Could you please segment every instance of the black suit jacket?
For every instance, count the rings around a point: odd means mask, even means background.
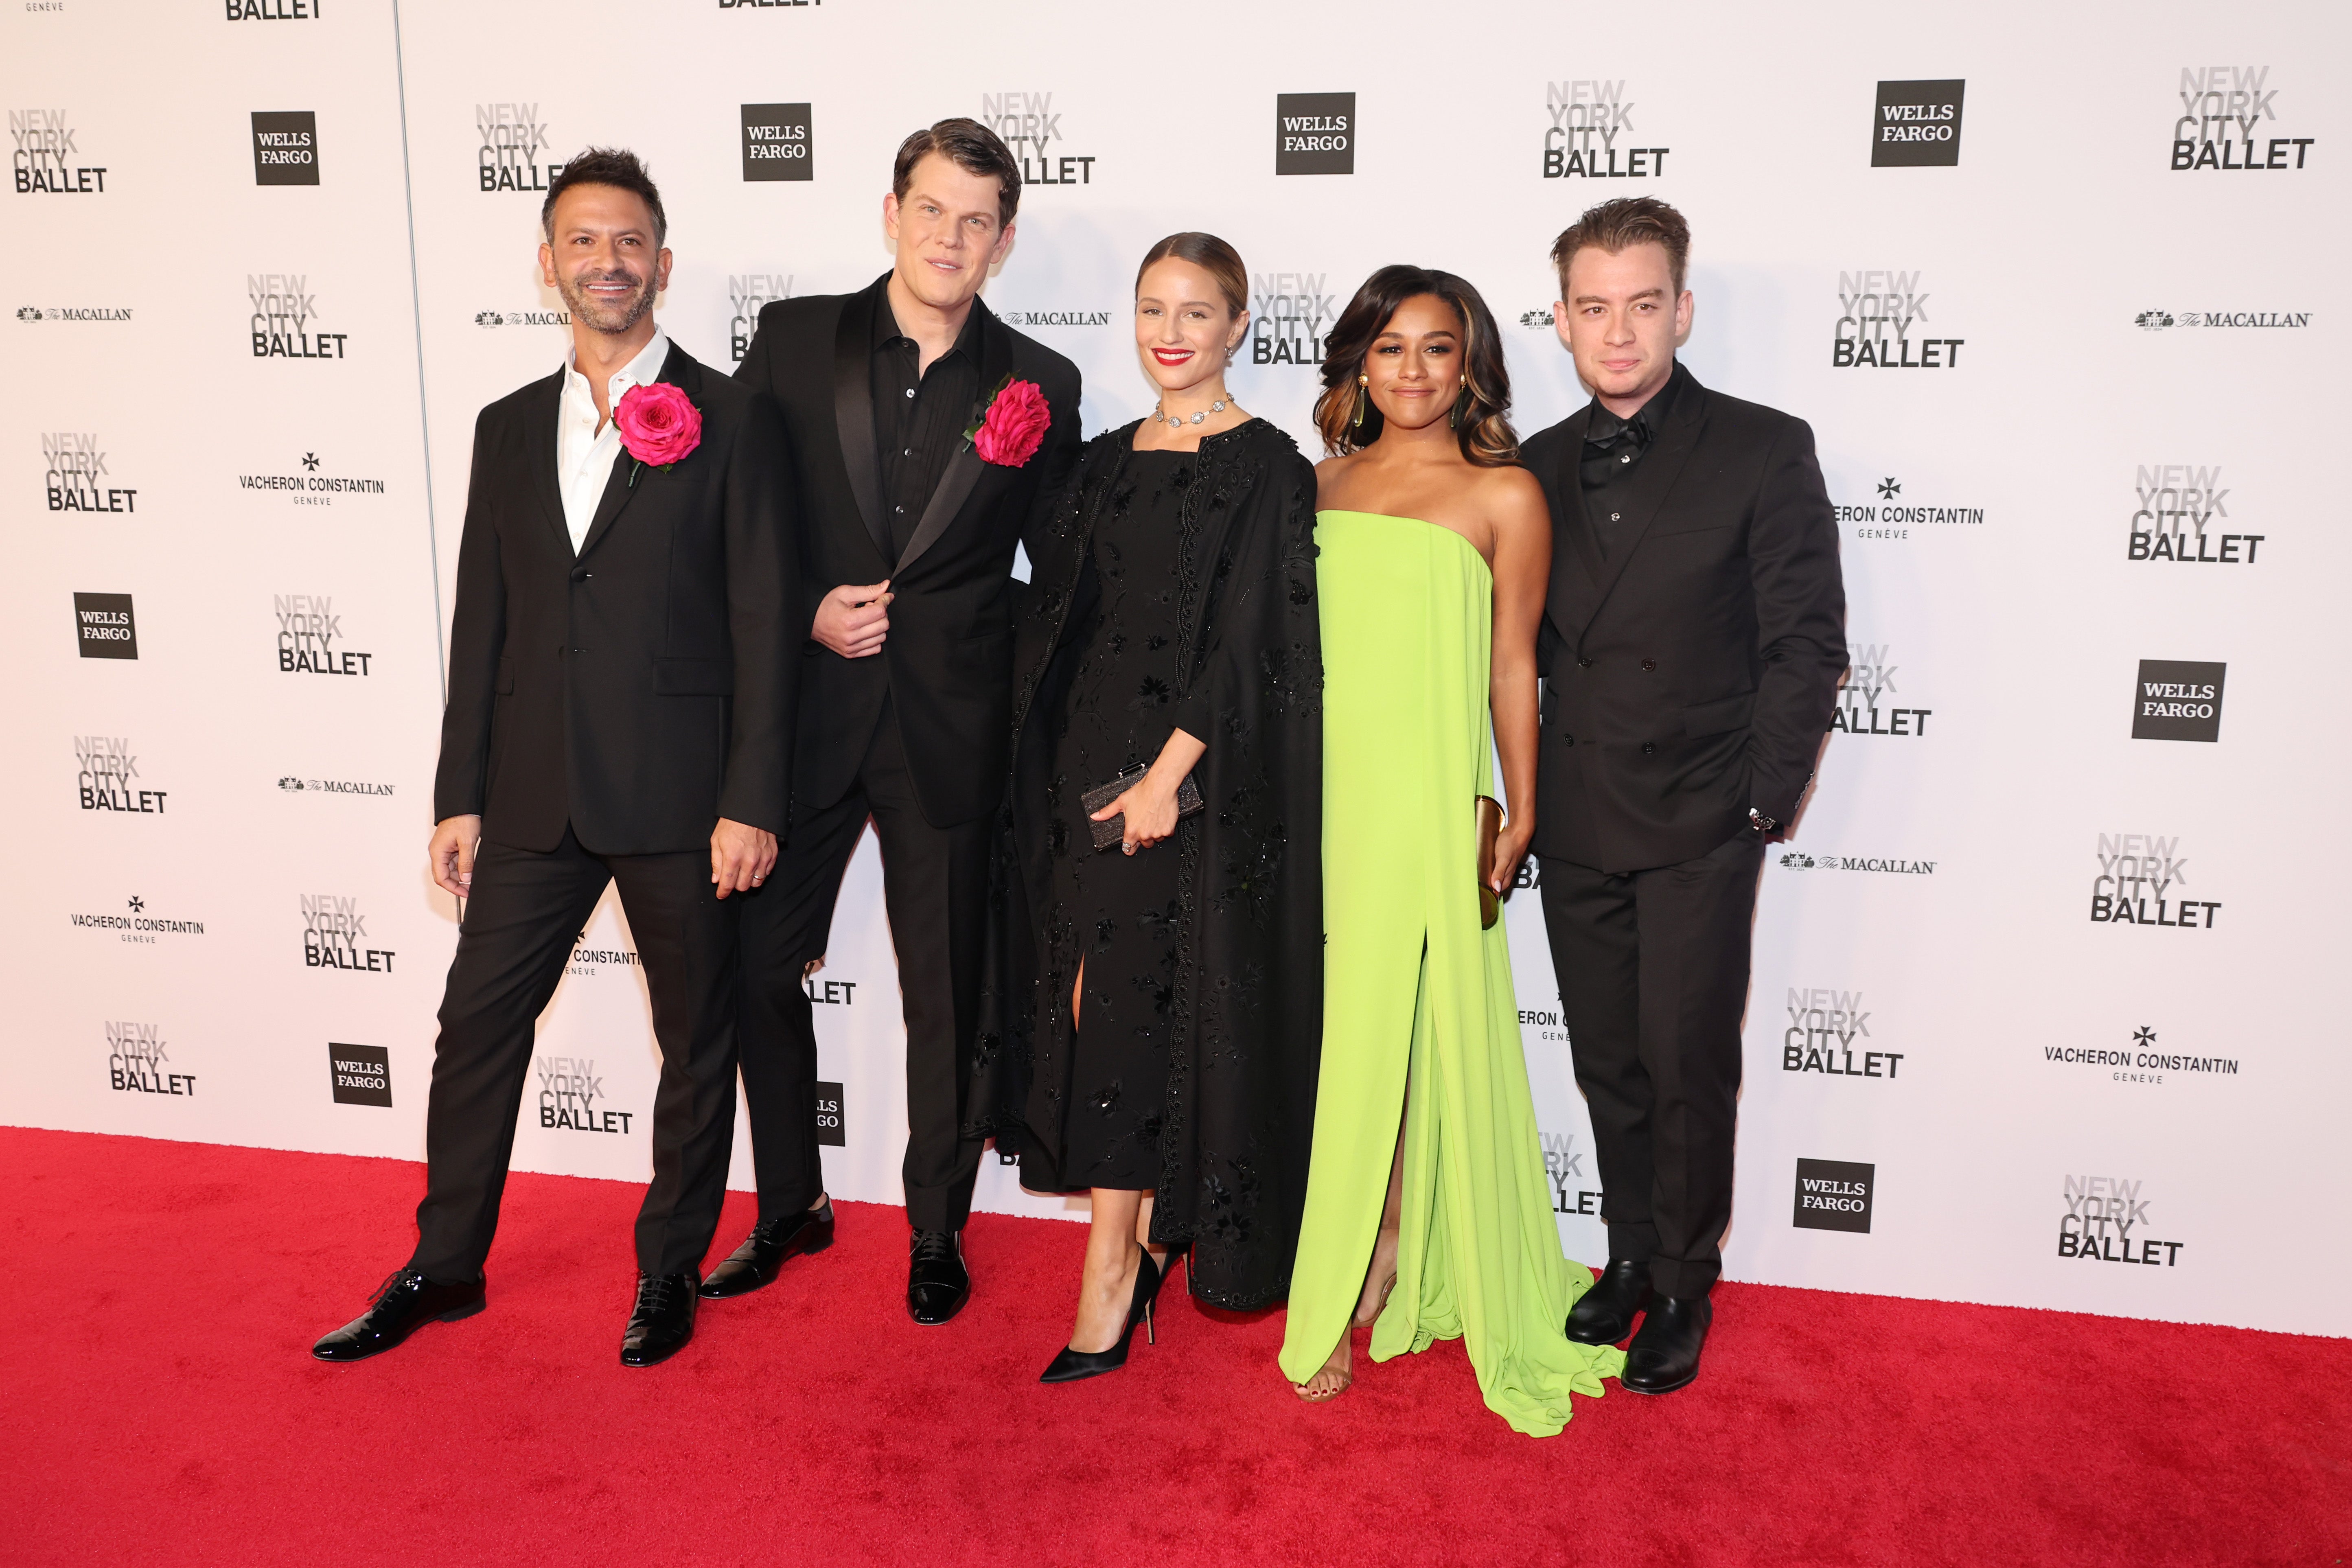
[[[950,459],[906,549],[895,561],[888,552],[870,387],[872,316],[887,283],[888,274],[856,294],[794,298],[766,305],[738,377],[775,396],[798,485],[803,593],[795,635],[804,639],[818,600],[839,584],[892,582],[888,635],[880,654],[853,661],[809,639],[803,644],[794,795],[803,807],[829,806],[848,792],[887,696],[924,816],[938,827],[982,818],[1000,804],[1010,729],[1013,550],[1029,528],[1040,497],[1052,494],[1078,451],[1080,374],[1068,360],[1003,324],[978,300],[981,397],[986,399],[1008,374],[1040,384],[1053,419],[1042,447],[1020,468],[986,463],[965,443]]]
[[[721,816],[782,835],[787,826],[800,623],[790,608],[802,601],[792,524],[793,493],[778,414],[770,399],[705,367],[673,344],[657,379],[679,385],[702,414],[700,446],[665,471],[619,453],[590,529],[576,556],[566,526],[556,465],[562,370],[486,407],[478,419],[451,633],[447,700],[435,795],[436,818],[479,813],[487,839],[539,852],[555,849],[569,824],[583,847],[604,854],[665,853],[702,847]]]
[[[1545,681],[1535,850],[1614,874],[1698,858],[1745,829],[1750,806],[1784,824],[1792,819],[1826,733],[1846,656],[1837,531],[1808,425],[1784,413],[1708,391],[1678,366],[1683,384],[1664,426],[1633,474],[1621,549],[1604,561],[1587,521],[1579,468],[1590,407],[1528,440],[1521,459],[1544,487],[1554,523],[1553,569],[1538,653]]]

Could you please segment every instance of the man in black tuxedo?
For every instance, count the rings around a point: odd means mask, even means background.
[[[573,351],[566,366],[486,408],[478,418],[460,553],[430,858],[436,882],[460,900],[460,934],[442,1006],[427,1116],[428,1184],[415,1251],[359,1320],[317,1342],[319,1359],[353,1362],[394,1347],[423,1323],[477,1312],[539,1017],[556,987],[573,943],[608,883],[617,882],[646,977],[662,1064],[652,1122],[653,1179],[635,1228],[640,1285],[621,1348],[625,1366],[659,1363],[691,1338],[699,1273],[723,1201],[735,1104],[738,899],[769,874],[786,826],[801,603],[786,454],[773,402],[671,347],[650,312],[671,268],[659,195],[633,154],[591,148],[553,181],[543,208],[542,271],[571,310]],[[699,444],[652,445],[643,409],[682,405],[699,412]]]
[[[963,1134],[978,1001],[990,832],[1007,777],[1013,554],[1038,500],[1058,483],[1078,447],[1080,376],[1068,360],[1000,322],[977,295],[1013,242],[1021,169],[1001,139],[974,121],[952,118],[914,133],[899,148],[882,217],[897,250],[893,269],[856,294],[787,299],[766,306],[739,375],[781,405],[803,520],[802,691],[790,834],[782,862],[743,913],[742,1074],[759,1188],[760,1219],[750,1237],[702,1286],[706,1299],[734,1297],[772,1281],[788,1257],[829,1246],[834,1229],[815,1142],[816,1047],[804,973],[824,952],[843,872],[869,816],[878,836],[908,1038],[908,1141],[902,1171],[911,1236],[908,1307],[918,1323],[945,1323],[970,1295],[961,1242],[982,1143]],[[1040,387],[1051,418],[1039,447],[1016,463],[984,459],[967,435],[1009,381]]]
[[[1569,1317],[1568,1337],[1593,1345],[1622,1341],[1646,1305],[1622,1380],[1628,1389],[1664,1394],[1696,1378],[1731,1207],[1734,1138],[1754,903],[1765,845],[1793,820],[1826,732],[1846,658],[1838,539],[1809,427],[1798,418],[1705,389],[1674,357],[1690,327],[1693,300],[1683,285],[1690,236],[1679,213],[1652,197],[1596,205],[1558,238],[1551,256],[1562,280],[1555,324],[1594,401],[1525,444],[1521,459],[1544,485],[1555,524],[1554,563],[1538,655],[1545,678],[1535,834],[1543,905],[1576,1072],[1593,1123],[1611,1256],[1606,1272]]]

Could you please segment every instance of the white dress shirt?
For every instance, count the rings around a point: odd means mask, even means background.
[[[565,379],[559,410],[558,471],[566,524],[575,554],[580,551],[608,483],[614,462],[622,450],[616,422],[606,419],[600,431],[596,402],[588,380],[576,367],[576,350],[565,362]],[[671,347],[664,331],[658,329],[641,353],[611,375],[606,405],[615,408],[627,390],[656,381]]]

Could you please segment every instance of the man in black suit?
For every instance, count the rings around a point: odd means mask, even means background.
[[[1558,238],[1551,256],[1562,280],[1555,326],[1594,401],[1524,445],[1522,460],[1545,487],[1555,524],[1554,564],[1538,654],[1545,678],[1535,839],[1545,915],[1576,1072],[1593,1122],[1610,1252],[1608,1268],[1568,1319],[1569,1338],[1594,1345],[1620,1342],[1646,1306],[1622,1381],[1628,1389],[1664,1394],[1696,1378],[1731,1205],[1734,1136],[1755,896],[1765,845],[1793,820],[1826,731],[1846,657],[1837,534],[1809,428],[1801,419],[1706,390],[1674,357],[1690,327],[1693,298],[1683,287],[1690,235],[1679,213],[1652,197],[1596,205]]]
[[[738,375],[776,397],[800,489],[805,633],[790,838],[774,879],[745,909],[742,1073],[761,1201],[751,1236],[703,1285],[706,1299],[737,1296],[771,1281],[788,1257],[829,1246],[834,1227],[815,1142],[816,1046],[803,974],[824,952],[843,872],[869,816],[878,836],[908,1038],[908,1141],[902,1172],[911,1235],[908,1307],[918,1323],[945,1323],[970,1295],[961,1242],[982,1143],[963,1134],[978,1002],[990,824],[1007,778],[1013,554],[1037,500],[1058,482],[1078,447],[1080,374],[1067,360],[1000,322],[977,295],[1013,242],[1021,169],[1001,140],[975,121],[952,118],[914,133],[899,148],[882,218],[897,250],[894,268],[862,291],[768,304]],[[1008,383],[1041,388],[1051,423],[1034,452],[983,458],[968,435]]]
[[[652,1122],[653,1179],[635,1228],[640,1285],[621,1348],[625,1366],[659,1363],[690,1339],[702,1260],[719,1218],[733,1130],[739,897],[769,874],[786,825],[801,602],[786,455],[773,402],[671,347],[650,313],[671,268],[659,195],[633,154],[592,148],[552,181],[542,212],[541,268],[571,310],[573,351],[565,367],[486,408],[478,418],[460,554],[430,859],[436,882],[460,900],[460,937],[444,995],[427,1114],[428,1184],[415,1251],[359,1320],[317,1342],[319,1359],[353,1362],[394,1347],[423,1323],[477,1312],[540,1014],[554,992],[573,943],[608,883],[617,882],[646,981],[662,1064]],[[647,426],[691,403],[700,438],[655,445]]]

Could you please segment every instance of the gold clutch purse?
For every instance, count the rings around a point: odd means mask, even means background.
[[[1503,811],[1498,802],[1484,795],[1475,797],[1478,887],[1482,929],[1491,929],[1500,916],[1499,899],[1491,883],[1496,863],[1497,841],[1503,820]]]

